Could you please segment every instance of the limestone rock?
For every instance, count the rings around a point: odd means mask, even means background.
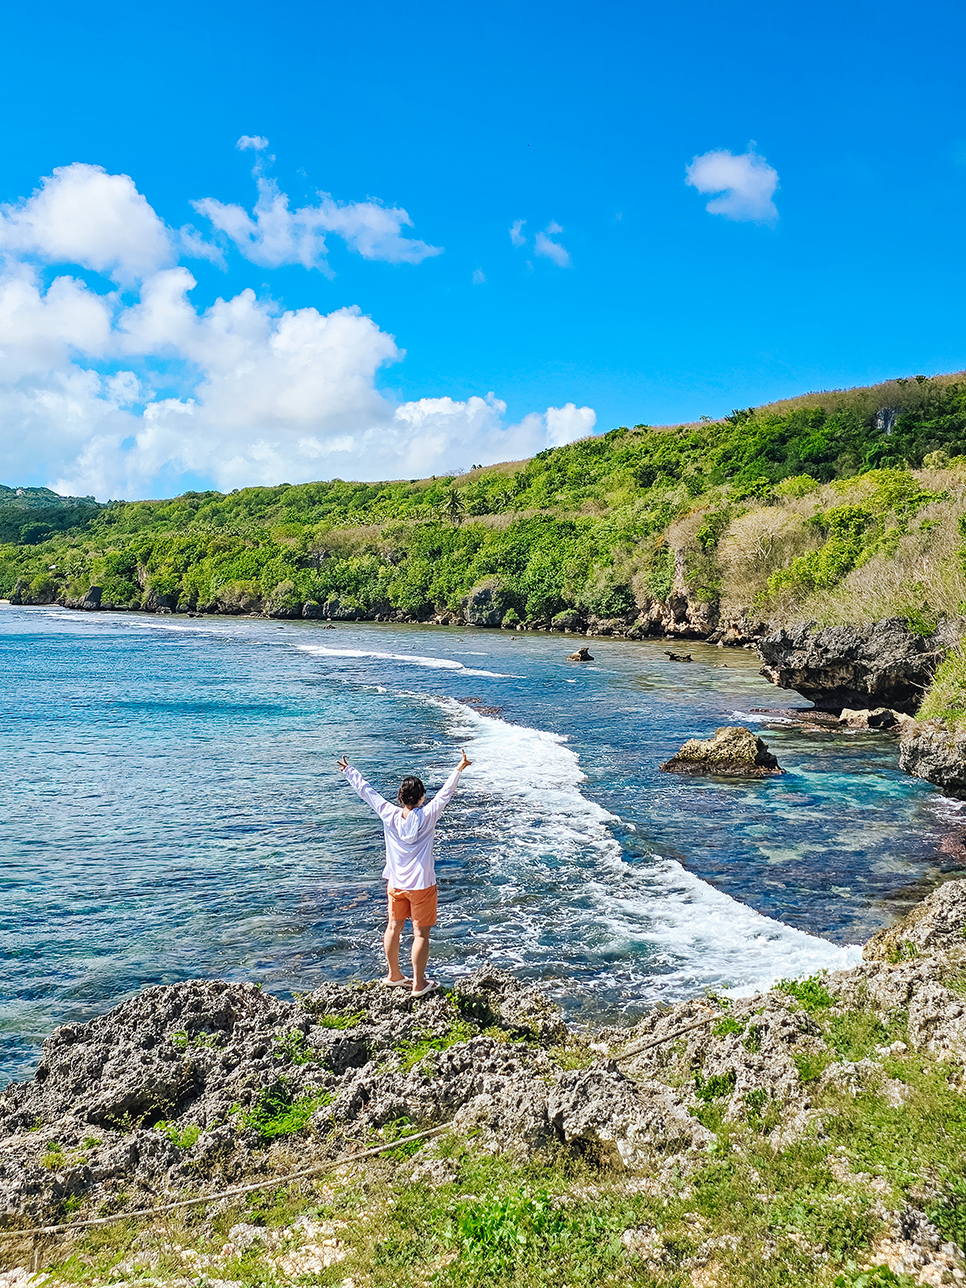
[[[69,599],[65,600],[65,607],[87,611],[96,611],[102,607],[102,587],[93,584],[81,599]]]
[[[765,777],[784,773],[774,755],[769,751],[766,743],[745,727],[719,727],[711,740],[689,739],[677,754],[659,766],[662,771],[692,775],[708,774],[732,777]]]
[[[938,953],[966,954],[966,881],[951,881],[943,884],[929,894],[926,899],[888,928],[876,932],[863,948],[863,961],[895,962]]]
[[[897,729],[910,717],[886,707],[878,707],[869,710],[844,708],[841,712],[839,718],[841,723],[852,729]]]
[[[896,617],[861,627],[837,626],[817,630],[814,624],[783,628],[756,642],[762,662],[761,674],[776,686],[797,691],[821,710],[886,706],[913,715],[936,669],[957,637],[951,623],[944,622],[930,638],[910,632],[905,620]]]
[[[495,581],[486,583],[473,589],[461,601],[461,605],[463,620],[469,625],[483,627],[500,627],[506,610],[499,584]]]
[[[966,799],[966,729],[953,726],[942,720],[934,719],[922,722],[911,720],[904,723],[900,736],[900,767],[906,772],[937,785],[946,795],[960,799]]]
[[[636,1167],[653,1162],[654,1158],[713,1143],[715,1137],[690,1115],[683,1100],[667,1086],[653,1082],[632,1082],[611,1063],[584,1070],[571,1070],[562,1074],[550,1095],[547,1110],[550,1121],[566,1144],[575,1142],[604,1148],[605,1152],[615,1153],[626,1167]]]
[[[595,660],[587,647],[581,647],[568,656],[567,660],[579,662],[587,662]]]
[[[565,1041],[567,1030],[558,1009],[540,988],[522,983],[507,971],[495,968],[482,968],[458,981],[454,989],[454,994],[463,1013],[471,1014],[476,1021],[485,1027],[495,1024],[511,1032],[534,1038],[542,1043],[559,1043]]]

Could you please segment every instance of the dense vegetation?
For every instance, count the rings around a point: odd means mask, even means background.
[[[949,501],[966,458],[966,383],[952,377],[920,378],[736,412],[722,421],[662,429],[626,428],[541,453],[529,462],[473,470],[463,476],[373,484],[333,482],[187,494],[169,501],[113,502],[103,507],[70,499],[37,510],[21,508],[8,488],[0,498],[0,595],[37,603],[83,597],[91,583],[103,586],[103,603],[124,607],[287,614],[339,600],[338,616],[403,614],[421,618],[456,609],[470,590],[488,586],[508,625],[518,621],[548,623],[555,615],[632,620],[641,605],[668,597],[676,575],[699,601],[775,615],[791,611],[816,593],[832,590],[877,554],[895,557],[903,538],[922,529],[921,511]],[[910,585],[903,592],[911,610],[946,611],[925,586]],[[763,542],[752,539],[751,566],[741,541],[756,514],[779,526]],[[910,473],[925,467],[951,476],[925,480]]]

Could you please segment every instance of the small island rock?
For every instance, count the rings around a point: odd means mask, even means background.
[[[594,660],[587,647],[581,647],[568,656],[567,660],[579,662],[588,662]]]
[[[785,772],[764,741],[746,727],[719,727],[711,740],[689,739],[678,753],[660,766],[661,771],[692,775],[707,774],[732,777],[767,777]]]

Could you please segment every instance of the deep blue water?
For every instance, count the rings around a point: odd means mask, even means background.
[[[706,736],[723,723],[751,723],[755,707],[803,704],[760,680],[754,654],[689,645],[695,664],[672,664],[658,642],[590,641],[594,664],[568,664],[569,638],[494,631],[221,619],[199,620],[0,607],[2,924],[0,1078],[26,1075],[36,1061],[38,1043],[56,1024],[101,1012],[143,986],[202,975],[254,980],[283,995],[329,980],[377,975],[384,903],[380,827],[334,769],[341,751],[389,796],[408,771],[440,786],[464,745],[474,762],[438,831],[441,920],[434,948],[434,970],[445,982],[487,960],[544,981],[573,1016],[614,1015],[721,986],[742,989],[850,960],[853,945],[893,918],[897,894],[938,878],[940,844],[957,822],[955,808],[926,785],[897,772],[895,743],[880,735],[810,733],[791,725],[765,734],[787,775],[761,782],[710,782],[659,774],[657,766],[690,736]]]

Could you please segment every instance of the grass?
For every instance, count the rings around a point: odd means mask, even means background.
[[[834,1003],[831,995],[826,988],[823,981],[823,974],[801,979],[782,979],[775,985],[775,989],[796,999],[808,1013],[813,1013],[818,1010],[831,1007]]]
[[[457,1018],[452,1021],[442,1035],[434,1035],[432,1031],[426,1030],[414,1040],[406,1039],[396,1044],[396,1050],[400,1056],[400,1066],[404,1073],[416,1068],[427,1076],[432,1076],[435,1071],[435,1055],[449,1048],[468,1041],[480,1031],[467,1020]]]
[[[938,669],[918,713],[918,719],[942,719],[954,726],[961,726],[966,720],[966,649],[961,645],[952,651]]]
[[[239,1112],[240,1120],[243,1125],[256,1131],[261,1139],[266,1142],[297,1133],[305,1128],[315,1110],[331,1100],[331,1096],[325,1095],[293,1097],[287,1080],[280,1076],[273,1087],[263,1089],[252,1108]]]
[[[313,1022],[319,1026],[334,1030],[346,1030],[356,1027],[366,1018],[366,1011],[361,1010],[350,1013],[325,1013],[318,1015],[313,1015]]]
[[[156,1129],[160,1131],[180,1149],[189,1149],[196,1143],[200,1135],[201,1129],[198,1124],[190,1124],[180,1130],[173,1122],[162,1121],[155,1124]]]

